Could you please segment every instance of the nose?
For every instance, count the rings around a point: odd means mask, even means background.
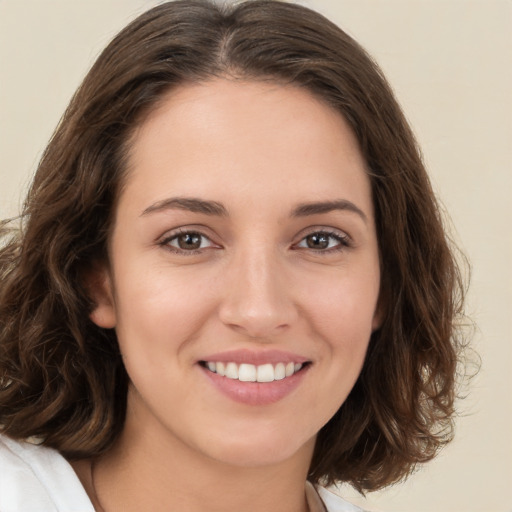
[[[291,288],[287,282],[287,272],[279,258],[271,251],[265,253],[259,250],[245,252],[234,257],[226,273],[230,279],[222,279],[226,283],[219,312],[220,319],[225,325],[250,337],[265,340],[291,327],[298,317],[297,308],[292,299]]]

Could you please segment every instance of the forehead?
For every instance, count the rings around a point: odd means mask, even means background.
[[[222,196],[234,188],[240,194],[250,187],[248,197],[271,197],[274,190],[283,190],[296,201],[338,199],[334,190],[347,191],[363,202],[368,200],[369,186],[365,163],[352,130],[340,114],[303,88],[266,82],[216,79],[206,83],[182,85],[168,93],[138,127],[131,138],[127,184],[137,188],[140,196],[144,190],[148,192],[147,200],[155,200],[157,195],[178,192],[188,196],[211,195]]]

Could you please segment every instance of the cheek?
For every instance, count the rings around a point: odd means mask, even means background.
[[[308,323],[312,331],[310,335],[316,342],[324,376],[322,390],[317,394],[326,398],[325,408],[328,413],[325,420],[339,408],[348,395],[359,375],[363,366],[368,346],[373,329],[375,312],[379,289],[379,272],[371,272],[372,267],[367,267],[368,272],[357,273],[347,273],[324,281],[324,287],[317,287],[315,292],[308,294],[308,307],[304,307],[304,315],[309,314]],[[316,412],[321,415],[326,411]]]
[[[308,286],[306,297],[308,306],[303,308],[309,312],[312,322],[318,329],[327,334],[332,341],[338,340],[342,343],[357,342],[368,339],[373,329],[379,290],[379,277],[378,272],[369,272],[360,275],[347,273],[343,275],[335,276],[323,280],[323,286],[319,286],[320,280],[316,281],[316,286]]]
[[[182,269],[152,267],[141,265],[145,269],[141,272],[127,266],[118,270],[131,278],[125,279],[120,275],[116,276],[119,284],[116,290],[116,311],[118,320],[116,329],[122,351],[130,344],[130,349],[140,353],[148,352],[148,358],[152,355],[146,349],[159,347],[174,352],[198,331],[213,307],[207,293],[208,281],[198,276],[194,277]]]
[[[316,395],[325,398],[312,409],[312,417],[322,418],[322,424],[326,423],[344,402],[358,378],[363,366],[368,346],[373,329],[373,322],[379,290],[378,274],[370,279],[352,279],[347,276],[332,280],[321,289],[309,294],[308,301],[309,307],[304,307],[304,314],[309,314],[308,323],[312,330],[311,337],[317,344],[322,376]]]

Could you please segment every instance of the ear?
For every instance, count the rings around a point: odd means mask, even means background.
[[[110,273],[105,264],[95,265],[87,272],[85,278],[85,284],[88,294],[94,305],[89,317],[97,326],[110,329],[116,327],[116,315],[112,281]]]

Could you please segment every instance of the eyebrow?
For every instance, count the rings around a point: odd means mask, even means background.
[[[142,212],[141,216],[156,212],[172,209],[179,209],[208,215],[221,216],[227,216],[228,213],[225,207],[220,203],[215,201],[211,201],[194,198],[172,197],[155,203],[151,205]]]
[[[312,215],[328,213],[335,210],[348,211],[355,213],[362,218],[365,223],[368,220],[366,214],[358,207],[353,203],[347,200],[341,199],[331,201],[315,202],[299,204],[292,212],[292,216],[297,217],[303,217]]]
[[[215,216],[228,216],[228,212],[223,203],[195,198],[179,197],[172,197],[155,203],[151,205],[142,212],[141,216],[170,209],[179,209],[192,212]],[[304,217],[308,216],[328,213],[335,210],[348,211],[355,213],[361,217],[367,223],[367,217],[364,212],[353,203],[347,200],[341,199],[339,200],[304,203],[298,205],[292,211],[292,217]]]

